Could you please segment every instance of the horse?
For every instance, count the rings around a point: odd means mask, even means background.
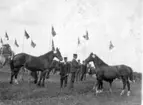
[[[107,64],[103,61],[95,54],[91,53],[87,59],[85,61],[86,65],[87,64],[92,61],[97,69],[96,76],[97,82],[94,86],[93,89],[96,89],[96,93],[98,93],[97,87],[99,84],[102,85],[103,80],[109,82],[110,86],[110,92],[112,92],[112,89],[111,88],[113,80],[117,78],[121,78],[123,85],[122,91],[121,91],[120,95],[123,95],[125,91],[126,86],[126,84],[128,89],[127,96],[131,95],[130,94],[130,85],[129,78],[131,82],[135,81],[133,79],[133,72],[132,68],[126,65],[122,64],[123,65],[118,65],[112,66]]]
[[[56,50],[52,50],[42,55],[38,56],[39,57],[34,56],[24,53],[20,53],[14,56],[10,63],[11,72],[11,76],[10,83],[11,85],[13,81],[13,76],[16,76],[16,80],[20,69],[22,67],[26,68],[26,69],[31,71],[34,72],[41,71],[40,78],[40,79],[37,85],[40,86],[41,84],[41,80],[42,82],[42,86],[44,86],[45,79],[45,75],[48,71],[49,73],[49,69],[52,62],[54,58],[55,57],[61,61],[63,60],[63,58],[61,54],[61,53],[57,47]],[[37,82],[37,79],[34,81],[36,85]]]
[[[59,70],[60,72],[60,66],[61,62],[54,60],[53,61],[51,66],[53,67],[51,67],[53,74],[56,74]]]

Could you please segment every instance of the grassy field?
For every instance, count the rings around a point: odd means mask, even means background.
[[[92,89],[95,79],[91,77],[88,77],[86,81],[82,82],[79,82],[75,84],[75,90],[71,92],[66,88],[62,91],[64,92],[60,92],[60,87],[59,78],[61,78],[57,75],[53,76],[53,75],[50,76],[50,80],[47,80],[44,88],[38,87],[34,84],[30,83],[28,83],[26,79],[27,78],[25,75],[25,80],[24,82],[20,82],[17,86],[16,84],[10,85],[9,82],[10,74],[6,72],[0,72],[0,105],[141,105],[141,81],[137,81],[136,83],[132,83],[131,86],[131,96],[127,97],[125,93],[123,96],[120,96],[120,94],[122,87],[122,83],[118,81],[114,81],[112,89],[113,91],[113,93],[109,93],[108,88],[110,87],[109,86],[105,81],[104,86],[104,92],[99,94],[96,97],[93,90]],[[5,70],[0,70],[3,71]]]

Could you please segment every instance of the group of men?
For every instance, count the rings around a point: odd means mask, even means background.
[[[86,78],[87,66],[86,67],[84,60],[82,64],[81,64],[79,59],[77,62],[77,56],[78,58],[77,54],[73,54],[73,58],[70,64],[69,63],[67,60],[67,57],[64,57],[64,62],[61,63],[60,76],[60,86],[61,88],[66,87],[68,82],[69,74],[71,74],[70,83],[69,88],[72,89],[74,88],[74,85],[75,79],[76,81],[81,80],[81,81]]]

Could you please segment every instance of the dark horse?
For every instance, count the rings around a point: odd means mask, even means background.
[[[52,64],[51,67],[52,65],[51,69],[53,70],[53,74],[54,74],[59,71],[60,71],[60,66],[61,62],[54,60],[53,60]]]
[[[10,83],[14,82],[13,81],[13,77],[14,75],[17,79],[17,76],[21,67],[23,67],[33,72],[41,71],[40,79],[38,83],[39,87],[41,83],[42,78],[43,80],[42,86],[44,86],[45,76],[47,72],[50,72],[50,66],[52,62],[54,57],[58,58],[61,62],[63,59],[63,58],[58,48],[55,50],[57,51],[53,51],[53,50],[43,55],[39,56],[38,57],[34,56],[24,53],[20,53],[14,56],[10,63],[11,73],[11,78]],[[36,78],[35,83],[37,83],[37,79]]]
[[[130,85],[129,78],[132,82],[133,80],[133,71],[131,67],[124,65],[119,65],[111,66],[107,64],[103,61],[95,54],[91,53],[87,59],[85,60],[86,64],[92,61],[93,61],[94,64],[97,69],[96,74],[97,82],[93,89],[96,89],[96,94],[98,91],[97,86],[100,85],[103,87],[102,84],[103,84],[103,80],[109,82],[110,84],[110,90],[111,92],[111,88],[113,80],[117,78],[121,78],[121,79],[123,83],[123,89],[120,94],[120,95],[124,95],[123,94],[125,90],[126,84],[128,88],[127,96],[131,95],[130,94]]]

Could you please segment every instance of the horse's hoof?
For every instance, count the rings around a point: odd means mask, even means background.
[[[99,90],[99,93],[102,93],[103,91],[104,90]]]
[[[96,94],[100,93],[100,91],[96,90]]]
[[[36,82],[38,81],[33,81],[34,84],[38,83]]]
[[[12,84],[14,82],[11,81],[8,83]]]
[[[130,96],[130,91],[128,91],[127,94],[127,96]]]
[[[124,90],[122,90],[120,94],[121,97],[124,93]]]

